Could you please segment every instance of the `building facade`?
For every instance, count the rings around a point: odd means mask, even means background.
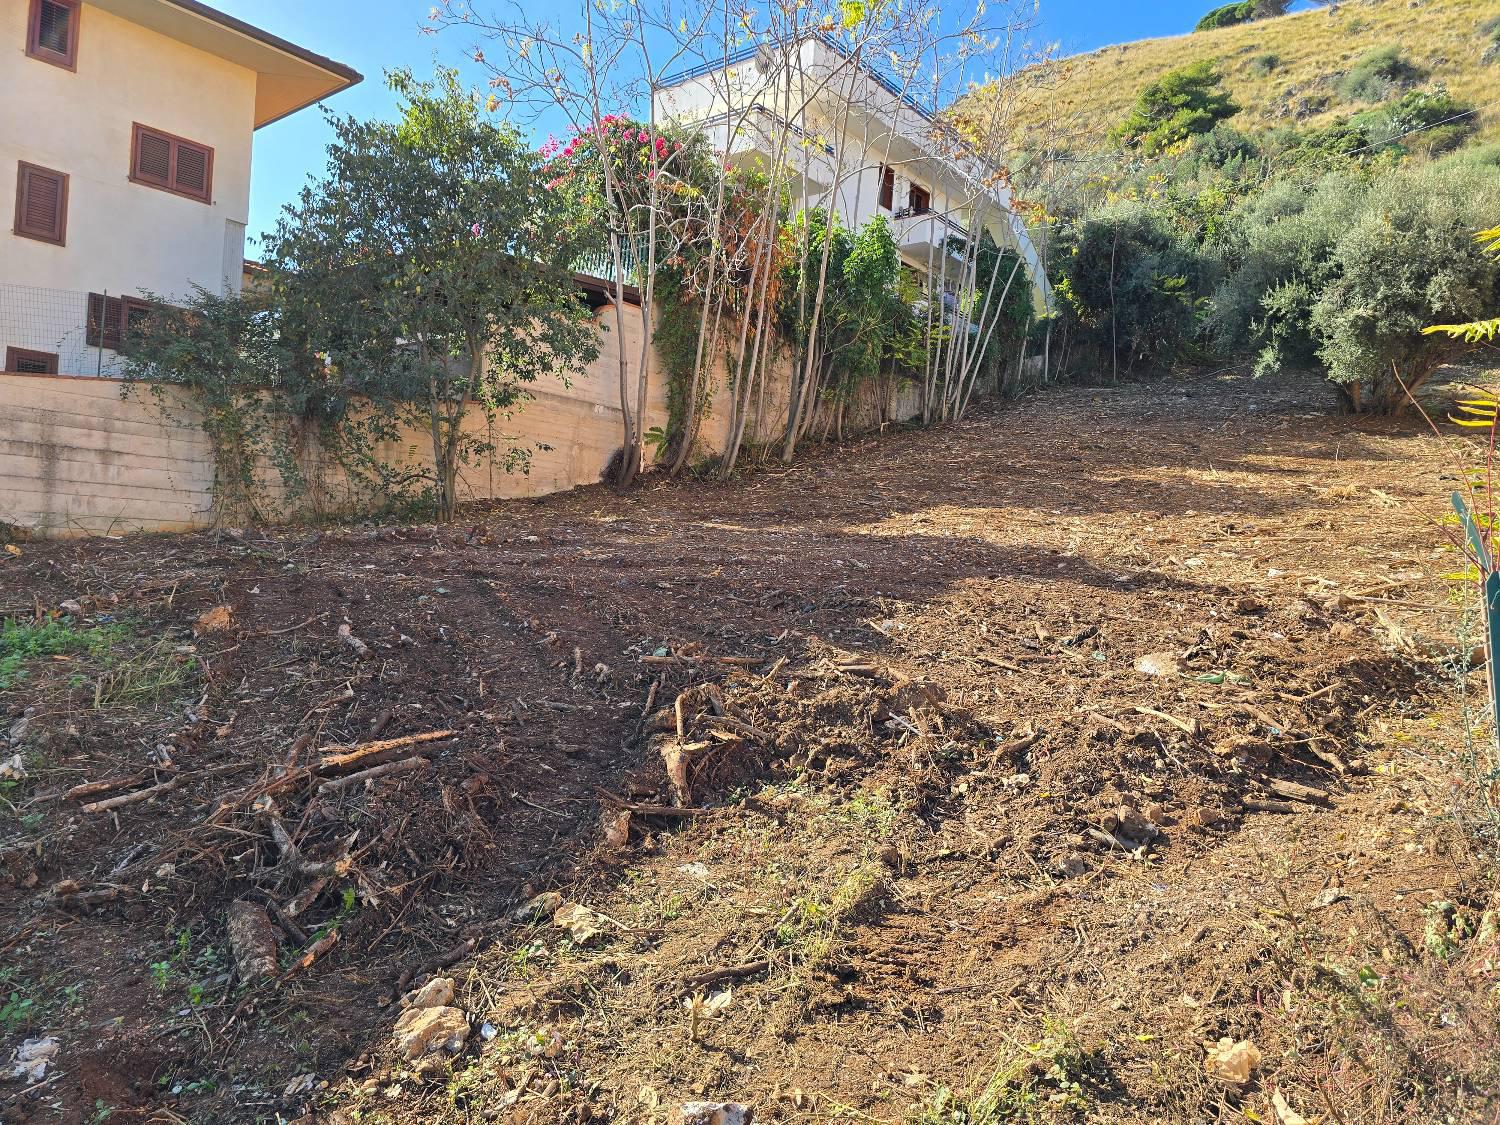
[[[5,370],[36,374],[105,374],[117,368],[119,344],[130,318],[144,309],[143,293],[171,300],[198,286],[217,292],[241,289],[250,188],[253,131],[361,81],[356,71],[192,0],[0,0],[0,206],[13,224],[0,238],[0,348]]]
[[[961,267],[948,252],[951,240],[985,232],[1001,246],[1014,249],[1025,264],[1040,308],[1051,308],[1052,294],[1040,256],[1013,208],[1011,189],[995,168],[972,154],[897,84],[858,62],[829,38],[811,35],[775,51],[755,46],[665,78],[654,97],[656,117],[697,126],[730,161],[771,168],[781,161],[795,208],[830,206],[848,228],[857,228],[882,214],[890,223],[904,263],[916,275],[951,293],[961,286]]]

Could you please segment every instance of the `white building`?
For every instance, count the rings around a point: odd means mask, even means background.
[[[361,81],[357,72],[193,0],[0,0],[0,196],[0,214],[14,215],[10,232],[0,231],[0,351],[6,371],[75,374],[109,373],[118,359],[112,349],[144,292],[169,297],[186,294],[194,284],[213,291],[240,289],[249,203],[253,131]]]
[[[905,265],[921,276],[930,276],[950,292],[961,285],[962,267],[944,252],[950,240],[983,229],[1000,245],[1015,249],[1027,267],[1040,306],[1051,308],[1052,294],[1041,260],[1012,204],[1012,191],[992,166],[964,152],[954,137],[890,80],[868,68],[855,65],[848,54],[827,37],[809,36],[779,52],[752,45],[737,53],[664,78],[654,96],[656,117],[698,126],[730,161],[770,168],[783,152],[795,208],[831,206],[848,228],[857,228],[881,213],[889,219]]]

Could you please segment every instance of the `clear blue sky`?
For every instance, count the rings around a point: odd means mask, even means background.
[[[393,102],[381,78],[384,70],[407,65],[420,76],[431,71],[435,61],[460,66],[466,42],[457,31],[431,35],[421,33],[432,0],[208,0],[213,6],[317,52],[354,67],[366,77],[361,85],[331,98],[327,104],[340,115],[381,116],[392,113]],[[1184,33],[1219,0],[1040,0],[1038,43],[1058,43],[1066,54],[1139,38]],[[293,199],[311,174],[323,170],[330,133],[319,110],[310,108],[259,131],[256,135],[249,230],[252,237],[272,227],[283,204]],[[259,252],[253,242],[246,252],[253,257]]]

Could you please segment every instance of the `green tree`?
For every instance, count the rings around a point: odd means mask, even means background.
[[[547,375],[566,377],[598,354],[599,333],[570,279],[570,265],[594,237],[586,220],[561,194],[549,190],[541,159],[511,127],[490,122],[478,96],[462,88],[455,71],[443,70],[434,82],[417,82],[407,70],[387,76],[403,103],[396,122],[337,120],[326,175],[288,207],[268,246],[278,295],[312,351],[324,354],[345,388],[367,394],[388,435],[415,428],[429,435],[432,467],[412,470],[425,482],[440,519],[454,516],[460,468],[498,452],[495,441],[464,425],[473,409],[493,417],[511,412],[525,397],[525,385]],[[514,445],[501,457],[507,470],[523,465],[530,450]]]
[[[1487,215],[1500,211],[1500,186],[1490,177],[1472,172],[1397,174],[1376,183],[1359,215],[1345,216],[1332,255],[1332,279],[1312,304],[1308,318],[1320,361],[1355,409],[1379,412],[1403,411],[1413,393],[1439,368],[1473,346],[1467,339],[1423,332],[1428,325],[1476,320],[1500,305],[1500,261],[1474,240],[1473,233]]]
[[[1169,73],[1143,90],[1131,115],[1114,132],[1115,137],[1127,145],[1140,148],[1149,155],[1201,133],[1209,132],[1219,122],[1235,115],[1240,110],[1221,88],[1221,78],[1212,60],[1201,60],[1191,65]]]

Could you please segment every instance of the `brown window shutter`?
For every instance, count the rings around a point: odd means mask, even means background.
[[[133,174],[136,178],[161,186],[170,186],[171,144],[169,139],[161,135],[138,129]]]
[[[87,346],[104,348],[118,351],[122,342],[124,318],[124,307],[120,298],[91,293],[88,298],[88,314],[86,336]]]
[[[887,210],[893,210],[895,187],[895,171],[892,167],[881,165],[880,206]]]
[[[65,245],[68,189],[68,178],[66,174],[20,161],[18,169],[14,234],[60,245]]]
[[[130,179],[134,182],[162,189],[207,203],[211,202],[212,190],[213,149],[137,123],[133,129]]]
[[[177,148],[174,169],[174,187],[183,193],[202,199],[208,194],[210,161],[210,151],[200,146],[179,142]]]
[[[26,52],[28,56],[69,69],[75,69],[81,11],[80,0],[30,0]]]
[[[7,346],[4,369],[7,373],[34,374],[58,374],[59,366],[59,354]]]

